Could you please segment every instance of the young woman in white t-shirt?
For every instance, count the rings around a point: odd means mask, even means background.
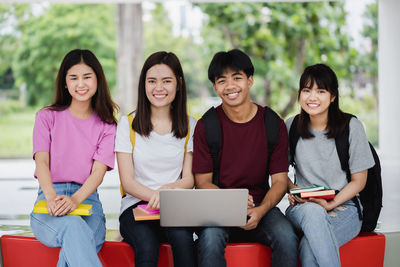
[[[122,117],[117,128],[115,149],[117,156],[121,184],[126,196],[122,198],[121,206],[120,223],[120,232],[125,241],[131,245],[135,252],[135,266],[157,266],[160,242],[168,241],[172,247],[175,266],[195,266],[195,258],[193,236],[193,231],[184,227],[174,228],[161,228],[159,221],[135,221],[132,209],[141,204],[148,203],[147,207],[154,209],[159,208],[159,190],[163,188],[194,188],[194,178],[191,170],[193,145],[192,138],[196,120],[187,115],[186,98],[186,88],[184,76],[181,65],[175,54],[161,51],[150,55],[144,63],[139,79],[138,94],[138,103],[131,126],[126,115]],[[131,127],[135,132],[135,143],[132,152],[132,145],[130,139]],[[185,146],[187,133],[190,141]]]
[[[302,266],[320,266],[329,267],[340,266],[339,247],[358,235],[362,224],[354,198],[365,187],[367,176],[367,170],[374,165],[374,160],[361,122],[355,118],[351,118],[339,109],[339,94],[337,77],[331,68],[323,64],[316,64],[305,69],[301,77],[298,96],[298,100],[301,107],[296,129],[300,137],[297,143],[294,156],[296,184],[289,180],[288,189],[318,185],[339,191],[331,201],[320,198],[311,198],[307,200],[291,194],[288,197],[291,204],[286,211],[286,215],[298,231],[302,234],[299,247],[299,253]],[[351,175],[351,179],[348,183],[346,173],[341,168],[339,157],[336,150],[335,138],[343,132],[349,122],[349,167]],[[287,129],[291,128],[293,117],[286,121]]]

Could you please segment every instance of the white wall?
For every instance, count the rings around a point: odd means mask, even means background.
[[[383,208],[381,216],[381,230],[387,232],[400,231],[400,196],[399,192],[400,186],[400,27],[400,1],[396,0],[379,0],[379,42],[379,109],[379,146],[382,169],[383,189],[384,191]]]

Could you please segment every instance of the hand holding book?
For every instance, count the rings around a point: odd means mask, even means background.
[[[313,202],[321,206],[327,211],[329,211],[333,209],[337,206],[334,199],[330,200],[329,200],[321,198],[309,198],[308,200],[309,202]]]
[[[69,213],[67,214],[69,215],[73,215],[90,216],[92,213],[92,205],[86,204],[80,204],[76,209]],[[41,200],[37,202],[34,207],[34,213],[48,213],[47,205],[47,201],[45,200]]]

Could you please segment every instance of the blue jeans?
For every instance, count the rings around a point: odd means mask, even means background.
[[[120,225],[120,232],[125,241],[134,249],[135,255],[135,266],[140,267],[156,267],[158,263],[160,242],[168,241],[171,245],[173,253],[174,262],[174,266],[179,267],[187,267],[196,266],[195,250],[193,238],[193,232],[190,228],[178,227],[171,227],[165,228],[160,226],[160,221],[135,221],[132,209],[141,203],[137,203],[124,211],[119,217]]]
[[[105,218],[102,207],[97,191],[96,191],[81,203],[92,205],[92,215],[88,216],[67,215],[59,217],[47,214],[31,213],[31,219],[30,224],[35,237],[42,243],[50,247],[61,247],[57,267],[74,266],[80,266],[85,267],[90,266],[102,266],[97,254],[105,240]],[[74,183],[54,183],[53,185],[55,190],[58,195],[63,195],[72,196],[76,191],[80,189],[81,185]],[[39,187],[37,201],[46,199],[41,189]]]
[[[260,221],[258,225],[255,229],[247,231],[237,227],[213,227],[203,228],[198,231],[199,241],[198,239],[199,265],[205,267],[214,266],[212,267],[226,266],[226,261],[224,255],[227,242],[257,242],[269,246],[272,252],[272,266],[280,267],[285,266],[297,266],[298,262],[298,256],[297,252],[298,244],[298,238],[291,224],[276,206],[268,212]]]
[[[304,233],[300,243],[300,259],[303,267],[316,266],[322,266],[327,267],[340,266],[340,262],[339,247],[346,243],[356,236],[357,236],[361,228],[362,222],[359,218],[357,208],[352,200],[349,200],[328,213],[323,207],[315,203],[309,202],[288,207],[286,211],[286,215],[298,231]]]

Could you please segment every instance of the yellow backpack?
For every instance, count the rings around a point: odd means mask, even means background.
[[[133,112],[132,112],[128,115],[128,119],[130,128],[130,139],[132,146],[132,154],[133,154],[135,143],[135,132],[132,128],[133,118],[134,120]],[[185,139],[185,144],[184,148],[185,154],[187,151],[187,144],[189,139],[190,133],[190,124],[188,120],[188,132]],[[120,190],[121,196],[122,198],[126,196],[126,194],[123,189],[121,184],[120,186]]]

